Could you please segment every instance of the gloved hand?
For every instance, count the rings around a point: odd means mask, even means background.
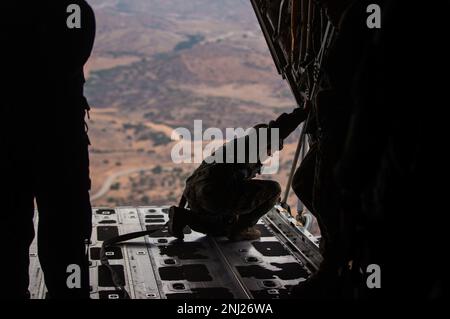
[[[253,163],[241,164],[241,168],[237,171],[236,178],[241,181],[244,180],[249,180],[254,178],[258,175],[261,174],[262,164],[258,160],[258,163]]]
[[[280,140],[284,140],[303,122],[307,119],[308,112],[301,108],[296,108],[293,112],[288,114],[284,113],[275,120],[270,122],[269,127],[272,128],[279,128],[279,134]]]

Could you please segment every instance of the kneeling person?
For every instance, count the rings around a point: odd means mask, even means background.
[[[277,120],[273,121],[268,125],[264,124],[255,126],[249,135],[234,140],[226,144],[204,161],[187,180],[180,207],[171,206],[170,213],[169,232],[174,236],[180,239],[184,238],[183,229],[188,226],[195,231],[214,236],[227,236],[232,240],[252,240],[260,238],[261,234],[255,226],[260,218],[270,211],[279,200],[281,192],[280,185],[274,181],[253,179],[261,172],[262,164],[272,153],[281,149],[283,140],[293,132],[299,124],[305,120],[307,114],[301,109],[296,109],[293,113],[281,115]],[[279,147],[272,145],[272,138],[279,142]],[[259,149],[259,146],[267,146],[264,151]],[[278,138],[271,133],[278,132]],[[185,209],[186,201],[190,210]],[[238,151],[245,151],[245,156]]]

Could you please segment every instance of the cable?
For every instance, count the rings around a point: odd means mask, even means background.
[[[318,87],[319,83],[319,79],[321,75],[323,59],[335,35],[334,28],[329,20],[324,35],[321,46],[314,63],[313,76],[314,81],[313,86],[311,90],[307,99],[306,99],[304,108],[307,108],[308,103],[312,103]],[[308,117],[303,126],[293,161],[291,169],[285,191],[285,194],[281,204],[287,204],[287,202],[292,184],[293,177],[295,173],[300,156],[301,149],[305,147],[306,141],[306,131],[311,114],[311,110],[308,114]]]
[[[153,230],[147,231],[143,231],[130,233],[118,236],[107,240],[103,242],[100,252],[100,260],[102,265],[108,268],[110,272],[112,281],[114,285],[117,290],[123,293],[125,299],[130,299],[130,296],[125,288],[125,283],[121,279],[117,273],[112,267],[109,263],[108,258],[106,254],[106,249],[112,246],[112,245],[116,245],[130,240],[150,235],[162,230],[168,226],[168,222],[159,228]]]

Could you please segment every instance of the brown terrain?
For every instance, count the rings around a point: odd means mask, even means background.
[[[295,108],[295,102],[287,85],[278,75],[249,0],[91,0],[97,19],[97,35],[95,49],[86,69],[87,77],[86,94],[92,107],[89,133],[92,141],[91,152],[91,167],[93,204],[97,206],[137,205],[171,205],[177,202],[183,189],[185,180],[198,164],[174,164],[171,159],[171,149],[176,142],[171,139],[172,130],[179,127],[193,128],[194,120],[203,120],[203,128],[216,127],[221,129],[241,127],[245,128],[274,119],[280,114]],[[278,175],[262,177],[278,180],[284,188],[295,148],[296,136],[290,138],[281,154],[281,169]],[[295,206],[295,196],[290,196],[290,204]]]

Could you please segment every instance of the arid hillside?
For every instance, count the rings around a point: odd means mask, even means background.
[[[286,83],[279,77],[249,1],[243,0],[196,0],[192,1],[172,0],[90,0],[96,13],[98,29],[95,50],[86,68],[87,78],[86,94],[93,108],[90,120],[92,192],[94,206],[172,204],[177,202],[187,178],[197,164],[174,164],[170,156],[172,148],[177,142],[171,139],[172,131],[180,126],[192,130],[195,120],[202,120],[204,130],[210,127],[225,128],[246,128],[262,122],[267,122],[284,112],[294,108],[295,102]],[[262,177],[278,180],[284,187],[295,148],[295,137],[291,137],[281,155],[281,169],[278,175]],[[296,203],[291,196],[291,204]]]

